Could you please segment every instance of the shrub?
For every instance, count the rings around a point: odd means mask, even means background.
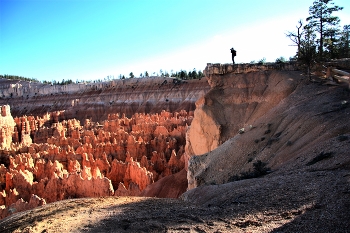
[[[337,140],[341,142],[344,141],[348,140],[350,138],[346,135],[339,135],[337,138]]]
[[[239,175],[235,175],[231,176],[228,180],[228,182],[238,181],[239,180],[255,178],[260,177],[267,174],[271,172],[271,169],[267,167],[267,163],[260,161],[262,160],[257,160],[257,161],[253,163],[253,171],[250,170],[246,172],[243,172]],[[252,161],[247,161],[250,162]]]
[[[265,163],[260,160],[256,161],[258,162],[253,163],[254,173],[256,177],[262,176],[265,175],[271,171],[271,169],[267,167],[266,168],[267,163]]]
[[[277,58],[275,62],[279,64],[285,63],[286,61],[287,60],[283,57],[278,57],[280,58]]]
[[[305,165],[309,166],[314,164],[322,160],[327,159],[332,157],[333,153],[334,152],[326,152],[328,153],[321,152],[319,155],[314,158],[309,162]]]
[[[262,59],[258,61],[258,65],[264,65],[266,62],[266,58],[265,57],[263,58]]]

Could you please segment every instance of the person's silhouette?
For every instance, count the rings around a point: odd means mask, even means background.
[[[232,60],[233,64],[235,64],[234,59],[234,58],[236,55],[236,50],[234,50],[234,48],[229,49],[231,50],[232,56]]]

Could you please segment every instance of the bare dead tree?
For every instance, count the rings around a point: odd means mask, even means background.
[[[294,44],[290,46],[298,46],[297,55],[298,59],[300,57],[301,45],[301,39],[304,33],[303,27],[303,23],[301,19],[298,21],[298,25],[296,26],[297,30],[297,32],[290,32],[289,30],[287,34],[286,32],[286,35]]]

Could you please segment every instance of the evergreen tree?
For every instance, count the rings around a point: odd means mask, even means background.
[[[187,77],[187,72],[183,70],[181,70],[180,73],[180,78],[183,79],[187,79],[188,75]]]
[[[198,77],[198,75],[196,69],[194,68],[192,72],[192,77],[193,79],[197,79]]]
[[[299,61],[306,66],[307,72],[308,73],[310,79],[311,68],[316,58],[316,47],[315,40],[316,36],[314,32],[309,28],[306,28],[305,31],[304,36],[301,41],[300,50],[300,55],[298,58]]]
[[[318,46],[318,54],[320,59],[323,60],[324,43],[325,37],[327,37],[326,33],[328,28],[333,26],[334,27],[338,26],[340,21],[338,17],[332,15],[332,13],[343,9],[343,7],[335,6],[332,0],[315,0],[312,5],[309,9],[309,14],[310,16],[306,19],[309,23],[307,27],[309,29],[313,29],[319,33]]]
[[[204,75],[202,71],[200,71],[202,70],[198,71],[198,78],[200,79],[204,77]]]
[[[343,27],[343,31],[340,33],[339,44],[338,42],[339,56],[341,58],[349,58],[350,56],[349,42],[350,38],[350,25],[346,25]]]
[[[326,30],[325,35],[324,46],[325,50],[324,53],[324,57],[327,57],[331,59],[338,58],[339,56],[339,49],[337,45],[339,41],[340,30],[336,28],[330,28]]]

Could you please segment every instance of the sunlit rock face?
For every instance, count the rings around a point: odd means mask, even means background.
[[[298,77],[292,70],[296,68],[293,64],[281,66],[275,64],[258,66],[256,65],[234,65],[208,64],[205,70],[206,77],[211,88],[207,93],[196,102],[196,108],[193,121],[187,132],[185,152],[186,161],[190,164],[185,163],[188,170],[188,178],[189,188],[193,188],[198,185],[196,179],[198,171],[205,170],[209,170],[208,166],[208,161],[201,163],[195,162],[201,158],[190,157],[198,155],[205,155],[214,150],[226,141],[247,129],[251,128],[255,121],[266,114],[266,113],[277,105],[294,91],[298,83]],[[212,158],[214,163],[216,159]]]
[[[9,105],[3,105],[5,106],[0,106],[1,115],[0,116],[0,127],[1,125],[0,132],[0,148],[8,148],[11,146],[12,140],[12,136],[14,133],[14,129],[15,123],[11,114]]]
[[[4,217],[12,213],[32,208],[39,205],[69,198],[86,197],[96,197],[116,195],[124,195],[133,196],[140,195],[150,185],[163,178],[184,170],[185,163],[183,158],[187,125],[191,124],[193,117],[193,112],[181,111],[172,113],[164,111],[158,114],[135,114],[129,118],[124,115],[114,114],[108,115],[106,120],[97,123],[87,118],[83,123],[76,119],[60,120],[61,112],[52,112],[36,117],[31,116],[11,117],[10,106],[0,106],[3,111],[0,128],[2,145],[1,143],[0,190],[0,216]],[[174,191],[179,196],[184,190],[180,183],[182,192]]]
[[[292,76],[280,73],[284,71],[264,71],[260,72],[254,72],[238,74],[234,73],[218,74],[212,74],[207,77],[212,89],[196,102],[196,109],[194,113],[194,118],[188,133],[188,142],[186,146],[186,150],[189,155],[200,155],[212,151],[224,142],[238,133],[241,128],[249,126],[258,118],[262,116],[268,111],[275,106],[295,89],[297,82],[295,82]]]
[[[210,91],[197,101],[193,121],[187,132],[185,153],[188,183],[188,190],[204,185],[221,184],[252,175],[256,168],[254,164],[259,160],[265,162],[271,170],[284,169],[288,166],[294,166],[305,167],[308,161],[329,151],[334,152],[344,163],[348,163],[348,145],[344,145],[340,138],[348,139],[349,129],[348,116],[349,112],[348,103],[348,85],[338,84],[334,86],[321,85],[323,80],[313,83],[299,71],[294,71],[288,66],[275,69],[275,65],[270,67],[246,66],[246,69],[236,70],[231,67],[220,65],[208,65],[205,73],[211,87]]]

